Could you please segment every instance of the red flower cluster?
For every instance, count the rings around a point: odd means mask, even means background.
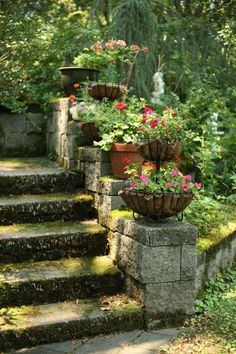
[[[113,107],[120,110],[121,111],[127,108],[127,105],[121,102],[119,102]]]

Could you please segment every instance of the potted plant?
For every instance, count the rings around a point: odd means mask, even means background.
[[[142,167],[142,171],[140,175],[140,165],[130,163],[127,159],[126,173],[129,177],[130,185],[119,192],[119,194],[130,209],[141,215],[152,218],[166,218],[177,214],[183,211],[189,204],[193,198],[193,193],[202,187],[200,183],[194,182],[193,184],[191,175],[183,175],[174,163],[168,163],[162,166],[158,172],[157,170],[157,166],[151,162],[146,162]]]
[[[98,41],[88,48],[84,48],[82,52],[74,58],[74,63],[77,67],[63,68],[60,69],[68,83],[69,79],[65,77],[65,71],[71,79],[70,82],[70,91],[75,82],[86,81],[78,76],[81,71],[82,75],[88,67],[92,76],[86,75],[85,80],[88,76],[89,81],[97,81],[97,75],[99,71],[99,78],[106,83],[94,83],[89,86],[89,95],[98,100],[106,97],[113,100],[122,97],[127,91],[126,86],[112,83],[109,83],[113,80],[116,80],[117,76],[116,69],[116,64],[119,62],[126,63],[131,69],[138,54],[138,53],[142,51],[146,53],[148,52],[148,47],[140,47],[134,44],[129,45],[128,46],[124,40],[117,40],[111,39],[106,42],[102,41]],[[74,74],[72,69],[74,69],[75,74]],[[94,71],[97,74],[94,76]]]
[[[135,97],[131,97],[124,102],[106,103],[107,105],[104,111],[102,120],[98,121],[98,128],[102,139],[98,142],[94,142],[94,145],[100,147],[106,151],[110,151],[110,155],[113,173],[116,177],[124,179],[128,177],[124,170],[125,164],[125,158],[128,157],[133,162],[139,162],[141,163],[145,160],[137,150],[134,144],[142,136],[142,132],[140,130],[141,125],[139,113],[145,105],[144,99],[139,100]]]
[[[142,127],[141,129],[143,134],[139,142],[136,143],[137,148],[146,160],[159,161],[171,161],[175,160],[176,156],[180,155],[182,148],[182,140],[186,132],[185,121],[178,115],[176,110],[166,107],[162,110],[160,114],[156,114],[151,107],[145,107],[143,115],[139,118],[142,122]]]

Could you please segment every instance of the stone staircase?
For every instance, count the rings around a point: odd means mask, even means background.
[[[13,349],[89,336],[121,330],[131,330],[143,327],[143,311],[137,303],[129,298],[122,292],[123,282],[121,273],[106,253],[106,230],[95,221],[96,213],[92,205],[93,201],[92,197],[82,192],[83,182],[82,174],[65,171],[46,159],[0,159],[0,166],[0,352]]]

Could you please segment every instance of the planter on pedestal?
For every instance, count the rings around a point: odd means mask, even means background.
[[[74,84],[79,83],[92,81],[96,81],[98,80],[99,70],[95,69],[84,68],[74,67],[62,67],[61,69],[60,67],[61,77],[61,81],[63,89],[67,96],[71,95],[76,93],[76,89],[74,88]]]
[[[163,141],[159,139],[155,139],[157,140],[152,140],[146,143],[137,143],[136,146],[137,149],[140,153],[146,160],[157,161],[157,160],[162,161],[174,161],[179,154],[180,156],[180,154],[182,150],[182,143],[179,141],[167,142],[169,141]]]
[[[133,144],[112,143],[112,148],[110,152],[110,156],[112,168],[112,172],[115,177],[122,179],[126,179],[129,177],[128,176],[125,172],[125,168],[127,165],[126,159],[128,158],[132,163],[140,163],[141,166],[144,160],[144,159],[137,150],[134,144]]]
[[[118,193],[122,198],[128,207],[138,214],[148,217],[153,218],[163,218],[170,217],[177,214],[181,212],[189,205],[193,198],[193,194],[191,192],[181,193],[168,192],[158,193],[149,193],[145,191],[139,191],[132,189],[128,188],[124,188]]]
[[[121,97],[126,93],[127,93],[127,87],[122,85],[114,84],[104,84],[94,83],[88,88],[88,92],[90,96],[97,100],[100,100],[104,98],[107,98],[111,100],[119,99]]]

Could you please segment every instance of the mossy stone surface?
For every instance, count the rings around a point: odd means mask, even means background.
[[[68,257],[96,256],[105,254],[107,241],[106,234],[106,230],[94,221],[68,222],[63,222],[57,221],[55,222],[46,222],[37,224],[16,224],[4,226],[0,226],[0,263],[7,262],[21,262],[29,260],[33,260],[37,261],[44,260],[50,260]]]
[[[55,162],[43,158],[7,159],[5,158],[0,160],[0,189],[2,195],[28,194],[30,193],[35,194],[63,192],[73,192],[84,185],[84,174],[78,171],[76,172],[66,171],[58,166]]]
[[[79,258],[60,259],[56,261],[52,261],[4,264],[0,265],[0,301],[3,306],[18,306],[22,305],[46,303],[66,300],[70,300],[76,297],[82,298],[91,297],[108,294],[113,294],[122,288],[122,279],[120,271],[114,266],[110,258],[105,257]]]
[[[89,195],[80,194],[58,193],[53,194],[31,195],[25,195],[5,197],[0,198],[0,224],[7,225],[17,223],[25,223],[49,221],[62,220],[68,220],[85,219],[95,215],[94,210],[92,207],[93,197]]]
[[[136,302],[128,298],[126,295],[121,294],[113,296],[106,296],[96,299],[77,300],[73,302],[69,302],[36,306],[26,306],[18,308],[6,308],[0,310],[0,319],[1,323],[0,336],[0,348],[3,350],[9,350],[13,348],[20,348],[37,344],[56,342],[104,333],[109,333],[119,330],[124,330],[128,331],[143,328],[143,310]]]

